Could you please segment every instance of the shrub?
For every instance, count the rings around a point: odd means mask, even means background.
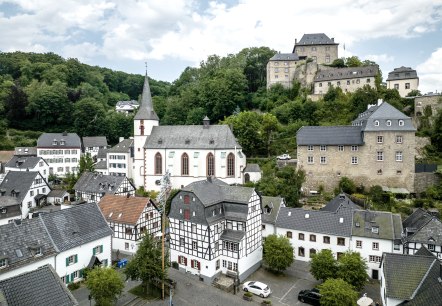
[[[356,186],[354,182],[350,179],[347,177],[342,177],[339,183],[339,189],[348,194],[352,194],[356,192]]]
[[[76,283],[69,283],[68,286],[67,286],[70,291],[76,290],[76,289],[80,288],[80,283],[78,282],[74,282]]]
[[[249,297],[253,297],[253,294],[250,292],[245,292],[244,295],[245,296],[251,298]]]

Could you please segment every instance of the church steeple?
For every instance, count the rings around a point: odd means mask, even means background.
[[[148,80],[147,71],[146,72],[143,89],[140,106],[134,118],[136,120],[159,120],[159,118],[155,112],[153,106],[150,88]]]

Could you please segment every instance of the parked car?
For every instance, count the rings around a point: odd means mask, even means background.
[[[271,293],[271,291],[269,287],[265,284],[261,282],[255,281],[248,281],[243,284],[243,290],[246,292],[250,292],[257,295],[261,296],[263,298],[268,297]]]
[[[306,303],[312,305],[320,305],[320,300],[321,296],[318,289],[316,288],[314,288],[310,290],[301,290],[298,295],[298,300],[304,303]]]
[[[283,154],[276,157],[278,158],[276,159],[281,160],[290,160],[291,158],[289,154]]]

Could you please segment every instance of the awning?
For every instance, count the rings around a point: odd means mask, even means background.
[[[410,194],[410,192],[405,188],[398,188],[382,186],[382,190],[385,192],[390,192],[394,194]]]
[[[42,199],[42,198],[46,198],[48,196],[44,194],[38,194],[33,198],[37,201],[38,201]]]
[[[92,268],[96,266],[100,266],[102,263],[95,255],[93,256],[92,256],[90,261],[88,265],[87,264],[87,268],[91,269]]]

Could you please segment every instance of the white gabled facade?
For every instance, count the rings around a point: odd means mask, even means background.
[[[96,256],[102,263],[102,266],[107,266],[111,265],[111,236],[109,236],[87,243],[59,253],[55,259],[55,268],[58,274],[64,283],[68,284],[72,282],[76,282],[82,279],[84,269],[87,268],[91,260],[92,256]]]
[[[170,257],[172,262],[176,262],[181,270],[197,275],[204,281],[211,282],[219,273],[237,275],[241,282],[257,269],[260,265],[262,257],[261,201],[258,194],[251,187],[247,203],[227,203],[228,199],[218,199],[215,204],[206,206],[197,195],[210,191],[213,186],[207,186],[194,193],[186,189],[179,192],[172,201],[171,211],[169,215],[170,227]],[[229,217],[230,211],[236,207],[241,211],[242,217],[238,218]],[[236,188],[244,188],[238,187],[225,186],[221,189],[230,188],[234,193]],[[192,188],[202,181],[191,184]]]
[[[5,173],[8,173],[10,171],[38,171],[46,181],[47,182],[48,182],[49,174],[49,166],[48,164],[43,158],[39,157],[35,157],[31,156],[33,157],[23,157],[15,158],[14,156],[13,160],[15,160],[14,165],[8,165],[9,163],[5,166]],[[39,161],[35,163],[36,164],[32,167],[23,167],[23,166],[26,162],[27,159],[39,159]]]

